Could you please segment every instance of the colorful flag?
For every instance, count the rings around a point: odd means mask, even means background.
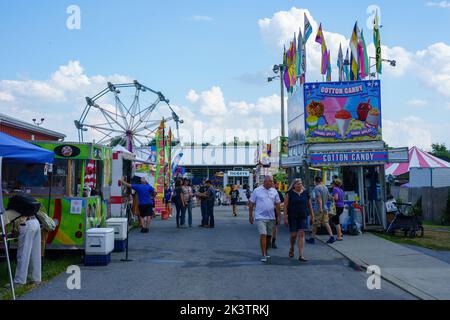
[[[364,79],[368,76],[370,71],[369,68],[369,61],[367,51],[367,49],[363,34],[363,32],[361,29],[361,36],[359,42],[358,49],[359,47],[359,52],[360,70],[361,78]]]
[[[327,82],[331,82],[332,67],[331,64],[331,53],[332,52],[328,51],[327,56]]]
[[[284,46],[283,63],[284,67],[282,77],[283,75],[283,79],[287,90],[288,92],[290,88],[290,82],[288,70],[288,62],[287,55],[285,47]]]
[[[359,57],[358,50],[358,46],[360,35],[359,37],[360,32],[356,21],[350,41],[351,59],[351,80],[357,80],[359,77],[359,66],[358,55]]]
[[[313,31],[312,27],[307,17],[306,13],[304,13],[304,39],[305,45]]]
[[[295,85],[297,77],[297,44],[296,35],[294,32],[294,38],[292,44],[292,55],[291,74],[290,72],[291,80],[291,89],[292,87],[292,90]]]
[[[302,73],[302,66],[303,48],[303,38],[302,33],[300,27],[299,29],[299,34],[297,48],[296,70],[297,77],[301,77]]]
[[[301,61],[301,66],[300,81],[300,85],[302,85],[305,83],[306,79],[306,43],[304,40],[301,45],[302,46]]]
[[[321,44],[322,54],[321,70],[321,74],[325,75],[327,72],[327,66],[328,62],[327,53],[327,48],[325,40],[323,33],[321,23],[319,27],[319,28],[315,41],[320,44]]]
[[[382,74],[382,64],[381,43],[380,37],[379,22],[378,13],[377,11],[374,20],[374,26],[373,31],[374,29],[373,35],[375,48],[376,54],[376,66],[377,72],[378,74]]]
[[[337,67],[338,65],[339,75],[339,81],[345,81],[344,68],[344,61],[342,47],[340,43],[340,45],[338,54]]]
[[[343,67],[344,77],[343,81],[349,81],[350,79],[349,68],[350,62],[349,55],[349,51],[347,47],[346,56],[344,62],[344,63]]]

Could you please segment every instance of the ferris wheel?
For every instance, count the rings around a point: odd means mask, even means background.
[[[127,149],[131,151],[138,147],[146,146],[151,138],[152,134],[156,132],[162,120],[165,122],[174,121],[176,125],[178,140],[179,138],[179,124],[183,122],[171,107],[169,102],[161,92],[152,89],[142,84],[135,80],[133,83],[115,84],[108,82],[107,87],[91,98],[86,96],[86,105],[79,120],[74,121],[76,127],[78,131],[78,137],[80,142],[84,142],[84,137],[86,132],[90,131],[91,136],[96,138],[96,143],[101,144],[109,144],[116,143],[125,144]],[[163,103],[163,107],[157,108],[160,103]],[[153,113],[159,113],[157,118]]]

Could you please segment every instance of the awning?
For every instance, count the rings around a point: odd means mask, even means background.
[[[54,152],[50,151],[44,149],[24,141],[11,136],[4,133],[0,132],[0,157],[2,157],[5,162],[35,163],[53,163],[54,159]]]

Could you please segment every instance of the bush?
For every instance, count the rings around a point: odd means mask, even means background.
[[[446,225],[450,225],[450,189],[449,187],[448,194],[446,203],[446,207],[443,211],[443,214],[441,220],[442,224]]]

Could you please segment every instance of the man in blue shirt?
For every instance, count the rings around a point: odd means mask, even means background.
[[[154,205],[154,201],[153,199],[156,194],[154,188],[149,185],[145,177],[141,177],[141,184],[130,184],[122,180],[121,179],[122,184],[135,190],[138,196],[139,208],[140,218],[141,228],[142,226],[141,232],[149,232],[149,227],[151,223],[151,220],[154,214],[153,209]]]

